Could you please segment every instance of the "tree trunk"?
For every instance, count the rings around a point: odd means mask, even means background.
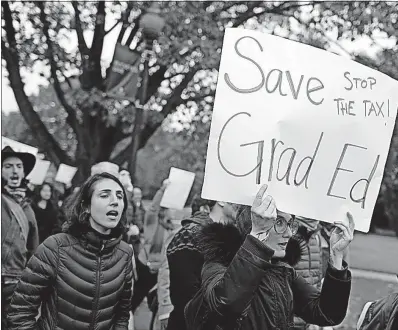
[[[6,62],[6,66],[9,76],[10,85],[14,93],[21,114],[30,128],[34,136],[39,143],[40,149],[44,150],[49,160],[58,166],[62,163],[73,165],[73,161],[59,145],[52,135],[50,134],[38,115],[35,111],[31,103],[24,90],[24,84],[21,78],[18,65],[15,61],[19,59],[14,59],[9,49],[2,45],[2,49],[4,58]]]

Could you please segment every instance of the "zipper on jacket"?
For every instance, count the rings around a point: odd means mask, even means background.
[[[96,279],[96,283],[94,300],[93,307],[92,321],[91,322],[90,329],[94,330],[95,328],[95,321],[98,310],[99,301],[100,297],[99,298],[100,280],[101,260],[101,254],[104,248],[104,244],[103,242],[97,258],[97,262]]]

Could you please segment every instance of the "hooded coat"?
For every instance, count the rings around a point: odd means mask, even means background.
[[[132,283],[132,264],[133,250],[121,238],[121,230],[115,230],[107,239],[91,230],[78,237],[67,233],[63,233],[51,236],[42,243],[29,261],[13,296],[8,314],[8,330],[17,330],[70,330],[127,330],[128,326]],[[37,314],[41,303],[41,316],[36,320]]]
[[[169,267],[170,291],[170,296],[171,302],[174,308],[170,315],[168,323],[168,330],[184,330],[186,327],[184,316],[184,309],[186,304],[195,294],[200,289],[201,273],[204,260],[201,251],[197,245],[196,236],[201,227],[212,222],[208,213],[202,212],[196,212],[192,217],[181,221],[182,227],[174,236],[167,248],[166,254]]]
[[[214,223],[202,228],[199,234],[199,245],[204,254],[204,265],[202,271],[202,285],[204,300],[207,304],[210,312],[217,316],[218,329],[237,330],[273,329],[278,330],[292,329],[294,325],[293,317],[295,313],[309,323],[324,326],[331,326],[341,323],[346,315],[351,285],[351,275],[345,262],[343,270],[338,270],[329,265],[325,277],[324,283],[321,291],[308,284],[286,261],[292,264],[296,263],[300,254],[298,245],[291,239],[288,244],[286,259],[277,261],[271,260],[274,251],[251,235],[243,236],[235,226]],[[193,314],[186,312],[186,316]],[[192,321],[187,319],[188,324]]]

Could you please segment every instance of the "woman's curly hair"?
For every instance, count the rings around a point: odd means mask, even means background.
[[[122,230],[126,225],[126,212],[128,204],[126,193],[124,188],[118,178],[113,175],[106,172],[95,174],[87,179],[76,193],[67,202],[63,207],[66,218],[66,223],[63,227],[63,231],[71,234],[75,236],[78,236],[88,231],[91,227],[89,221],[90,215],[88,211],[90,208],[91,200],[95,187],[96,183],[104,179],[110,179],[116,182],[121,188],[123,192],[123,197],[124,205],[121,218],[115,229]]]

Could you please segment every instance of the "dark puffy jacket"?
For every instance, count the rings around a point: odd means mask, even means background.
[[[66,233],[58,234],[50,237],[41,244],[29,262],[25,270],[13,296],[8,316],[9,329],[30,330],[71,330],[127,330],[128,326],[132,283],[132,263],[133,251],[125,242],[121,241],[121,234],[112,239],[102,240],[95,232],[90,231],[78,238]],[[41,317],[36,322],[36,318],[41,303]]]
[[[274,251],[250,235],[245,238],[241,237],[236,227],[214,223],[203,228],[200,234],[201,248],[205,253],[205,262],[202,272],[202,285],[204,289],[204,298],[211,312],[220,314],[218,324],[220,328],[229,330],[238,329],[243,330],[272,329],[279,330],[292,329],[294,325],[293,318],[295,313],[309,323],[324,326],[331,326],[341,323],[346,315],[351,285],[351,275],[347,269],[341,270],[334,269],[329,265],[321,291],[308,284],[294,269],[285,263],[270,261]],[[237,241],[237,251],[231,251],[232,241]]]

